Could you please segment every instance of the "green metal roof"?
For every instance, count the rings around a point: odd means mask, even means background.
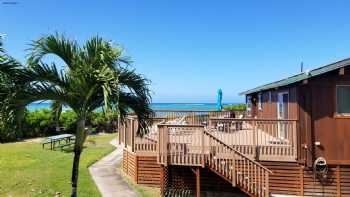
[[[263,91],[270,89],[276,88],[292,84],[309,78],[324,74],[325,73],[344,67],[350,65],[350,58],[348,58],[343,60],[323,66],[319,67],[315,69],[292,76],[284,79],[267,84],[242,92],[240,95],[245,95]]]

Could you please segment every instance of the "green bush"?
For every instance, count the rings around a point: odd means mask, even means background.
[[[17,134],[15,129],[13,129],[7,128],[2,125],[0,125],[0,143],[9,141],[13,141],[17,139]]]
[[[59,122],[59,126],[64,128],[67,133],[73,133],[75,132],[76,124],[75,124],[77,120],[77,116],[74,111],[70,110],[62,112],[60,118]]]
[[[52,114],[50,110],[46,109],[40,109],[42,110],[37,110],[30,112],[25,112],[24,120],[23,125],[23,137],[27,138],[28,137],[46,136],[47,135],[56,133],[55,124],[53,120]]]
[[[117,122],[115,117],[109,117],[109,118],[104,115],[103,112],[93,112],[91,116],[90,118],[89,116],[89,123],[93,128],[94,132],[109,132],[107,133],[113,132],[116,130]]]
[[[224,106],[224,110],[237,111],[245,111],[246,109],[246,104],[235,104],[231,105],[228,105]]]
[[[17,126],[13,128],[7,128],[0,123],[0,142],[4,142],[13,141],[22,138],[28,138],[55,135],[63,133],[74,133],[76,129],[76,125],[77,117],[74,111],[70,110],[64,111],[61,114],[58,126],[54,119],[52,111],[48,109],[39,109],[41,110],[29,111],[25,111],[23,120],[21,126]],[[102,132],[114,132],[117,125],[116,118],[106,118],[102,112],[94,112],[88,119],[86,125],[91,128],[91,133]],[[63,128],[63,130],[57,130],[57,126]]]

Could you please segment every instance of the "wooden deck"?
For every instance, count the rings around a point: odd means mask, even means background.
[[[297,157],[297,120],[273,120],[251,119],[242,119],[228,118],[227,112],[223,113],[221,118],[216,111],[216,118],[209,117],[205,118],[196,116],[183,118],[183,114],[169,118],[154,118],[153,125],[151,126],[150,133],[142,137],[136,136],[136,127],[137,121],[135,117],[128,117],[126,122],[120,133],[120,143],[124,143],[125,147],[134,152],[145,155],[157,155],[157,149],[159,136],[159,129],[166,125],[169,130],[168,134],[170,141],[177,149],[181,148],[183,153],[191,153],[198,152],[199,144],[193,144],[199,138],[198,133],[205,131],[222,141],[227,145],[237,150],[254,160],[261,161],[296,161]],[[210,148],[203,144],[203,148],[206,152]],[[193,127],[198,127],[198,132],[193,131]],[[176,124],[176,120],[181,121]]]
[[[179,166],[206,167],[226,180],[230,182],[232,186],[237,187],[244,191],[251,196],[269,196],[269,178],[271,171],[259,163],[261,161],[296,161],[297,153],[296,137],[297,127],[297,120],[267,120],[238,118],[232,118],[231,112],[194,112],[190,111],[172,112],[168,112],[163,111],[154,117],[152,126],[150,124],[150,133],[142,137],[136,136],[137,124],[137,119],[132,116],[128,117],[122,126],[120,132],[120,143],[124,144],[126,149],[140,156],[152,156],[157,158],[157,163],[163,166],[174,165]]]

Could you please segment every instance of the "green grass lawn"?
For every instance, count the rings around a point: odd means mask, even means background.
[[[53,197],[58,192],[63,196],[69,196],[71,187],[70,182],[73,153],[61,151],[53,151],[46,149],[42,149],[41,144],[37,142],[19,142],[15,143],[0,144],[0,196],[24,197],[29,196],[49,196]],[[91,136],[87,139],[86,146],[82,154],[80,163],[78,196],[91,197],[100,196],[99,192],[88,171],[88,167],[96,161],[112,151],[114,147],[108,143],[117,136],[114,134]]]

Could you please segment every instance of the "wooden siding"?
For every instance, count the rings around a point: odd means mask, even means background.
[[[313,154],[313,147],[315,146],[312,146],[313,142],[312,121],[312,105],[311,92],[308,83],[298,87],[299,97],[299,131],[298,140],[299,144],[298,153],[299,162],[304,163],[311,167],[313,164],[314,155]]]
[[[256,94],[251,97],[256,100],[253,103],[252,109],[253,113],[253,117],[256,116],[257,118],[268,119],[277,119],[277,109],[278,93],[283,92],[287,92],[289,93],[288,104],[288,119],[297,119],[298,117],[298,113],[297,92],[297,88],[295,87],[285,87],[287,88],[283,88],[276,90],[271,90],[262,92],[262,108],[260,111],[258,108],[258,95]],[[271,101],[269,97],[269,95],[271,92]]]
[[[137,183],[150,186],[155,186],[159,187],[160,181],[160,166],[157,162],[157,157],[155,156],[137,156],[138,169],[137,170]]]
[[[299,121],[298,144],[298,161],[307,164],[310,168],[314,160],[318,157],[323,157],[331,164],[350,164],[350,143],[347,142],[350,137],[350,116],[344,117],[337,116],[336,111],[336,85],[350,85],[350,68],[346,68],[344,73],[339,74],[339,70],[332,71],[317,77],[313,78],[288,86],[262,92],[262,110],[258,110],[258,94],[249,95],[253,97],[252,115],[262,119],[277,118],[277,96],[278,92],[289,91],[289,115],[288,119],[296,119]],[[314,142],[320,142],[321,145],[316,147]],[[272,95],[271,103],[269,99],[270,91]]]
[[[350,166],[346,165],[342,165],[338,166],[333,165],[329,166],[327,178],[321,180],[316,176],[311,168],[306,168],[296,163],[288,162],[260,162],[265,166],[270,169],[273,173],[270,177],[270,189],[271,193],[276,194],[294,195],[307,196],[327,196],[332,197],[336,196],[349,197],[350,195]]]
[[[132,180],[139,184],[150,186],[159,187],[160,183],[160,166],[157,162],[157,157],[155,156],[140,156],[127,150],[128,149],[124,149],[123,154],[123,170],[125,174],[129,176]]]
[[[136,162],[136,156],[135,154],[130,152],[125,149],[124,148],[123,155],[123,163],[122,161],[123,167],[122,165],[124,173],[131,177],[132,179],[132,180],[136,181],[136,167],[137,169]]]
[[[295,162],[284,162],[262,161],[260,163],[268,168],[273,172],[269,178],[269,184],[270,192],[274,194],[296,195],[313,196],[335,196],[350,197],[350,165],[330,165],[327,178],[321,181],[315,176],[312,169],[302,166]],[[155,156],[138,156],[124,149],[123,158],[123,171],[137,183],[145,185],[159,187],[162,178],[166,177],[167,181],[168,189],[174,192],[191,192],[195,191],[195,175],[189,166],[168,166],[168,174],[161,178],[160,173],[161,166],[157,162]],[[208,168],[204,168],[200,167],[200,173],[201,191],[205,193],[207,191],[215,192],[219,191],[229,193],[239,193],[243,195],[237,188],[232,187],[232,184],[222,177],[212,171]]]
[[[349,69],[345,69],[345,75],[339,75],[339,71],[332,72],[317,78],[309,82],[311,87],[312,107],[312,125],[314,141],[312,142],[320,142],[321,146],[314,147],[314,157],[325,157],[328,163],[339,164],[350,164],[350,144],[347,139],[350,139],[350,117],[336,117],[336,85],[350,85],[350,79],[349,81],[350,74]]]
[[[301,175],[300,171],[301,167],[297,163],[281,162],[259,162],[263,165],[269,169],[273,172],[270,176],[270,181],[269,179],[270,187],[270,192],[274,194],[298,195],[300,195],[301,191]]]

